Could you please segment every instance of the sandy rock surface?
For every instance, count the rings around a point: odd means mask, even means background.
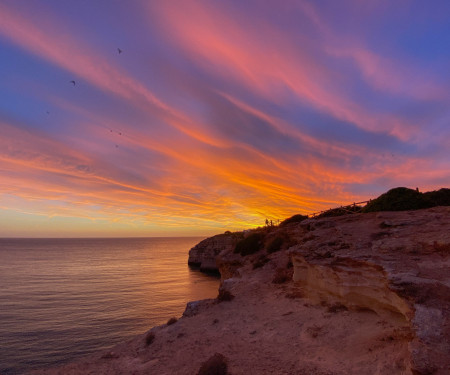
[[[214,299],[190,303],[182,317],[174,324],[158,326],[126,343],[62,367],[34,372],[42,374],[197,374],[202,364],[217,352],[227,358],[228,374],[315,374],[319,375],[340,374],[450,374],[450,207],[440,207],[418,211],[372,213],[303,221],[284,228],[267,228],[267,238],[282,235],[289,239],[289,248],[269,254],[264,250],[244,257],[233,253],[229,247],[222,249],[216,260],[222,273],[221,296],[235,296],[224,301]],[[154,337],[148,345],[146,339],[150,332]]]

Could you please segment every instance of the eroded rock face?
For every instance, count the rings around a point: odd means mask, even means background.
[[[409,344],[411,359],[411,371],[415,374],[441,374],[450,373],[450,207],[439,207],[426,210],[402,212],[384,212],[369,214],[359,214],[336,218],[311,220],[302,223],[303,228],[307,227],[311,233],[306,235],[306,241],[291,248],[290,252],[294,267],[294,280],[303,294],[316,301],[337,301],[350,308],[370,309],[381,315],[392,313],[401,315],[409,324],[414,334]]]
[[[246,256],[232,252],[239,237],[231,235],[216,236],[203,241],[190,251],[189,263],[206,268],[213,265],[220,269],[222,281],[218,298],[188,303],[186,310],[176,324],[153,327],[150,331],[108,351],[53,370],[44,370],[36,374],[172,374],[189,375],[197,373],[205,361],[218,352],[227,357],[230,373],[237,375],[259,374],[408,375],[449,375],[450,368],[450,206],[416,211],[369,213],[330,218],[310,219],[280,227],[258,229],[264,233],[261,249]],[[283,246],[272,253],[269,245],[278,235],[284,239]],[[149,334],[153,338],[149,345],[147,338]]]
[[[199,267],[202,272],[219,272],[219,269],[216,263],[217,256],[222,252],[232,253],[237,241],[236,235],[231,234],[221,234],[205,239],[191,249],[189,252],[188,264],[195,267]]]
[[[294,267],[294,273],[293,280],[301,285],[304,295],[317,302],[340,303],[349,308],[360,309],[370,309],[382,316],[387,311],[399,314],[406,320],[410,319],[412,314],[410,305],[389,288],[389,282],[385,271],[381,267],[369,262],[357,261],[347,258],[334,259],[330,264],[310,264],[300,255],[293,254],[292,259]]]
[[[450,373],[450,244],[450,207],[438,207],[415,211],[367,213],[330,218],[309,219],[285,228],[267,230],[265,241],[272,236],[282,234],[293,244],[288,250],[294,269],[293,279],[297,289],[293,294],[301,295],[316,304],[341,305],[353,310],[369,310],[411,332],[408,338],[410,372],[416,374],[439,374]],[[232,253],[237,239],[225,235],[213,237],[204,241],[191,250],[192,258],[197,257],[203,268],[219,268],[223,281],[229,278],[242,277],[253,272],[251,264],[258,258],[269,256],[263,248],[256,254],[246,257]],[[273,256],[270,265],[275,268],[274,261],[280,256]]]

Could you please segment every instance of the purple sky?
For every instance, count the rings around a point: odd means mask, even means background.
[[[418,187],[423,191],[450,186],[450,1],[266,1],[254,0],[113,1],[1,0],[0,13],[0,236],[113,236],[206,235],[264,224],[266,218],[275,220],[371,198],[397,186]]]

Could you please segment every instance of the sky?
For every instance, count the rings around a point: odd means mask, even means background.
[[[450,1],[370,0],[282,0],[129,0],[0,0],[0,237],[47,237],[202,236],[264,225],[265,219],[277,221],[299,213],[305,214],[375,197],[394,187],[403,186],[428,191],[450,186]]]

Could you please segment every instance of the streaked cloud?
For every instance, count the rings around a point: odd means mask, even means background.
[[[419,26],[426,34],[421,41],[408,23],[421,17],[412,9],[401,20],[407,33],[395,32],[393,14],[399,13],[398,7],[387,2],[342,2],[338,10],[313,2],[215,2],[189,1],[110,3],[105,14],[104,5],[53,1],[22,4],[10,0],[0,3],[0,46],[6,55],[0,66],[7,75],[0,93],[0,189],[0,217],[39,223],[44,235],[61,220],[61,231],[81,235],[92,222],[91,235],[124,235],[207,234],[263,224],[265,219],[281,219],[295,213],[306,213],[371,197],[395,186],[419,187],[424,190],[438,188],[449,182],[449,108],[450,80],[445,76],[450,54],[439,52],[430,60],[429,40],[444,37],[432,33],[445,27],[439,15],[431,11]],[[408,41],[408,36],[418,43],[417,52],[395,40]],[[25,227],[9,232],[28,234]]]

